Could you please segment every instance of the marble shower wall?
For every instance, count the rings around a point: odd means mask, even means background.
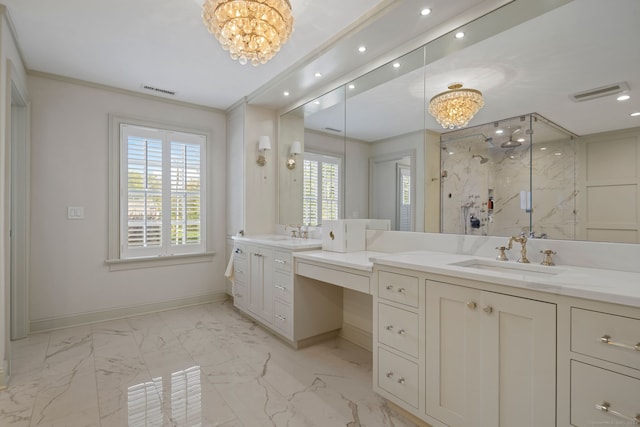
[[[537,237],[544,233],[547,237],[555,239],[575,239],[575,206],[576,202],[575,173],[576,146],[574,141],[564,140],[541,144],[534,142],[532,151],[527,141],[518,147],[501,148],[500,142],[486,142],[483,134],[450,140],[442,144],[441,169],[443,176],[441,180],[442,214],[442,233],[477,235],[510,236],[533,231]],[[521,192],[532,192],[530,210],[521,208]],[[479,227],[472,227],[471,217],[479,219]],[[487,162],[482,163],[483,159],[473,155],[486,157]]]

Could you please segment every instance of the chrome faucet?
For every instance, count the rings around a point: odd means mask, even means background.
[[[526,245],[528,239],[524,233],[521,233],[520,236],[516,237],[514,236],[510,237],[508,244],[507,249],[511,249],[512,247],[513,242],[516,242],[521,243],[521,258],[516,261],[519,263],[529,263],[531,262],[527,259],[526,252],[527,254]]]
[[[299,224],[289,224],[285,225],[285,231],[289,228],[291,228],[291,237],[293,238],[302,237],[301,234],[301,227],[303,227]]]

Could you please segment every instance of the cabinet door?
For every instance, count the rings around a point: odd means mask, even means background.
[[[250,268],[249,275],[249,291],[248,310],[259,318],[268,325],[272,325],[273,319],[273,252],[268,249],[257,247],[251,247],[249,255]]]
[[[539,427],[554,426],[556,417],[555,397],[556,375],[556,308],[554,304],[488,292],[483,292],[479,309],[482,329],[482,385],[479,397],[482,402],[482,426],[500,426]]]
[[[483,390],[480,383],[481,363],[480,351],[481,343],[479,315],[481,292],[470,288],[429,281],[427,281],[426,296],[426,413],[452,427],[478,426],[481,412],[480,396]]]

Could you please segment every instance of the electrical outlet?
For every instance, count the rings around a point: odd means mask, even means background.
[[[67,218],[70,219],[84,219],[84,207],[69,206],[68,209],[68,213]]]

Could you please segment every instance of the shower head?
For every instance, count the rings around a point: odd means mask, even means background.
[[[510,136],[509,140],[501,144],[501,147],[504,148],[511,148],[518,147],[522,145],[521,142],[517,141],[514,141]]]
[[[480,164],[483,164],[488,162],[488,158],[485,157],[481,155],[475,154],[473,156],[472,154],[472,159],[478,158],[482,159],[480,160]]]

